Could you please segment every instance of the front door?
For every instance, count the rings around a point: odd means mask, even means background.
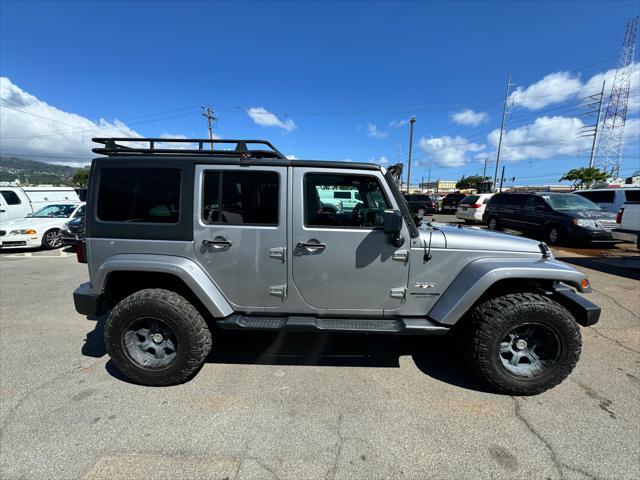
[[[406,224],[403,229],[405,244],[399,248],[392,246],[382,229],[384,209],[398,209],[380,171],[333,169],[323,170],[321,174],[317,169],[293,168],[293,184],[291,256],[293,280],[304,301],[312,307],[329,313],[348,310],[374,315],[397,309],[404,303],[409,271],[408,258],[410,239]],[[322,201],[328,191],[348,191],[357,192],[358,203],[348,208],[337,208],[333,205]]]
[[[201,165],[196,168],[196,193],[194,227],[194,246],[196,258],[220,289],[222,293],[239,311],[263,311],[265,307],[278,307],[285,301],[287,288],[286,253],[287,232],[286,201],[287,167],[260,167],[252,165],[250,169],[234,166]]]

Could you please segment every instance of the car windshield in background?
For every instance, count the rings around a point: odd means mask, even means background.
[[[542,195],[542,198],[555,210],[602,210],[599,206],[591,201],[579,195],[567,194],[555,194],[553,195]]]
[[[74,210],[76,209],[77,205],[67,204],[60,204],[58,205],[50,205],[42,208],[30,216],[32,218],[66,218],[70,217]]]

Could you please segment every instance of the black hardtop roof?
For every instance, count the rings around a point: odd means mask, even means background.
[[[378,164],[356,162],[289,159],[275,148],[272,144],[265,140],[197,139],[137,138],[94,138],[93,141],[104,146],[92,148],[92,152],[107,156],[94,159],[101,164],[107,163],[112,159],[122,160],[130,162],[160,162],[164,159],[175,161],[185,161],[195,164],[254,165],[353,169],[382,170]],[[235,145],[234,149],[215,149],[216,144],[225,145]],[[197,144],[197,149],[184,148],[185,144]],[[251,145],[257,145],[266,149],[247,148]],[[123,142],[131,144],[126,146]]]

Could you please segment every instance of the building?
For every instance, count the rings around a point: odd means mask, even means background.
[[[451,180],[439,180],[432,182],[427,182],[420,184],[420,188],[426,191],[440,192],[441,191],[451,191],[456,189],[456,185],[457,181]]]

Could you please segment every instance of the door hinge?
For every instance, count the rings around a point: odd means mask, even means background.
[[[275,248],[270,248],[269,252],[269,256],[272,258],[279,259],[283,261],[284,262],[286,258],[286,248],[284,247],[273,247]]]
[[[287,289],[286,285],[275,285],[269,287],[269,294],[275,296],[284,297],[282,298],[286,297]]]
[[[409,257],[409,252],[406,250],[396,250],[393,254],[393,260],[396,261],[400,261],[405,263],[408,261]]]
[[[392,298],[396,298],[403,299],[405,298],[406,288],[407,287],[401,287],[397,288],[392,288],[390,291],[390,295]]]

